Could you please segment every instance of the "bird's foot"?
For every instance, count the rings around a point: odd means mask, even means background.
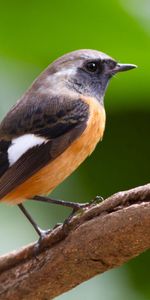
[[[89,207],[91,205],[96,205],[102,203],[104,200],[105,199],[101,196],[97,195],[96,197],[92,199],[89,203]]]
[[[84,209],[98,204],[104,201],[103,197],[99,196],[97,196],[88,203],[74,203],[74,207],[71,213],[65,220],[63,224],[63,229],[66,234],[68,231],[68,226],[71,220],[75,215],[82,214],[84,211]]]
[[[41,247],[41,245],[43,241],[46,237],[52,230],[51,229],[45,230],[43,230],[38,227],[39,232],[38,235],[39,233],[39,238],[34,247],[35,255],[37,259],[37,255],[39,254]]]

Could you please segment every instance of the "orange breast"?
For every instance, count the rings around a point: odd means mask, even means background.
[[[103,138],[102,137],[104,132],[105,124],[105,111],[102,105],[100,105],[96,99],[92,98],[83,98],[84,101],[89,104],[90,112],[87,127],[80,137],[72,143],[70,147],[63,152],[60,156],[40,170],[26,181],[13,190],[1,200],[13,204],[18,204],[28,198],[32,198],[35,194],[36,195],[46,194],[50,192],[75,170],[85,159],[85,158],[91,154],[99,140]]]

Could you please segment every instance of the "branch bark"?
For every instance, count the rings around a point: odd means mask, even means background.
[[[73,217],[68,227],[68,233],[64,232],[62,226],[57,227],[43,240],[40,246],[39,253],[35,255],[35,244],[29,245],[22,249],[0,257],[0,300],[30,300],[42,300],[51,299],[71,289],[86,280],[96,275],[123,264],[144,251],[150,248],[150,184],[123,192],[120,192],[110,197],[102,203],[88,208],[81,213]]]

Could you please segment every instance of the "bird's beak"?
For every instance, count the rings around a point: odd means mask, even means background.
[[[127,71],[132,69],[137,68],[137,66],[133,64],[121,64],[117,63],[117,64],[113,70],[112,69],[113,73],[123,72],[121,71]]]

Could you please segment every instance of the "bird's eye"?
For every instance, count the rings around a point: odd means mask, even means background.
[[[96,62],[88,62],[85,67],[87,71],[91,73],[95,73],[98,69],[98,63]]]

